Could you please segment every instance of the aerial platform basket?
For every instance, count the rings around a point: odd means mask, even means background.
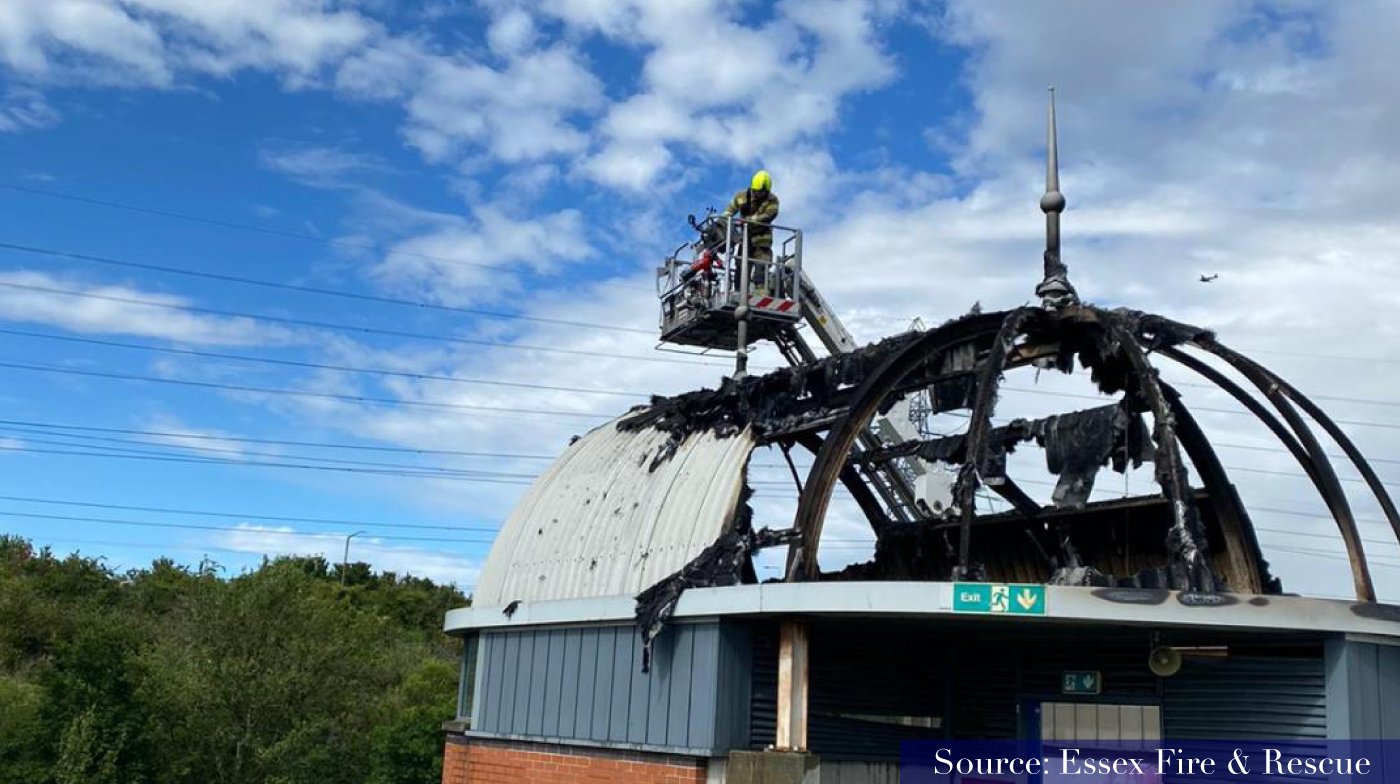
[[[703,221],[691,223],[702,234],[698,241],[686,245],[657,269],[657,288],[661,303],[660,326],[662,342],[735,352],[739,347],[739,306],[748,301],[745,347],[761,339],[773,339],[801,319],[801,267],[802,231],[793,228],[756,224],[734,216],[712,215]],[[766,230],[772,231],[772,252],[757,248],[751,252],[750,236]]]

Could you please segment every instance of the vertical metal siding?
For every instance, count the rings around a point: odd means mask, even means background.
[[[465,636],[462,642],[463,650],[459,675],[459,683],[457,717],[470,719],[474,714],[474,705],[476,698],[477,673],[479,653],[479,635],[473,633]]]
[[[748,713],[736,700],[747,700],[747,637],[743,630],[718,623],[676,624],[656,640],[650,673],[640,672],[640,641],[633,626],[602,626],[483,632],[479,690],[483,697],[472,731],[566,743],[571,740],[708,754],[727,752],[736,743],[747,743]]]
[[[749,624],[727,623],[721,626],[719,645],[716,651],[721,682],[718,690],[707,694],[695,691],[697,707],[708,708],[709,701],[717,697],[716,714],[716,730],[719,734],[715,741],[715,746],[741,749],[750,747],[751,730],[750,707],[752,702],[753,632]]]
[[[1400,739],[1400,647],[1337,638],[1328,641],[1326,653],[1327,671],[1328,729],[1332,738],[1387,739]]]

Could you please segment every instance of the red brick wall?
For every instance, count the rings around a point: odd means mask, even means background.
[[[445,751],[443,784],[704,784],[706,779],[706,761],[699,758],[670,755],[449,736]]]

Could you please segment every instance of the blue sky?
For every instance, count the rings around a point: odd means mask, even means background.
[[[280,0],[14,0],[0,14],[0,243],[431,304],[435,309],[279,290],[0,247],[0,330],[257,358],[250,362],[1,333],[0,362],[77,372],[0,367],[0,496],[221,513],[224,517],[0,499],[2,529],[134,567],[162,553],[190,562],[206,553],[235,572],[270,552],[321,552],[338,559],[345,534],[364,529],[352,553],[379,566],[471,585],[490,536],[528,482],[569,439],[649,395],[716,383],[724,366],[655,350],[651,269],[685,237],[684,214],[722,205],[759,165],[772,170],[786,222],[806,227],[809,268],[862,340],[958,315],[974,302],[998,308],[1026,302],[1039,274],[1044,85],[1060,88],[1067,258],[1081,291],[1099,303],[1147,308],[1214,327],[1312,393],[1352,399],[1325,402],[1371,456],[1400,461],[1395,412],[1395,308],[1395,180],[1400,93],[1379,56],[1397,13],[1393,4],[1232,3],[1028,5],[887,0],[796,2],[535,0],[513,3]],[[1347,568],[1303,480],[1260,471],[1297,471],[1247,419],[1203,412],[1241,486],[1261,528],[1289,589],[1343,595]],[[847,508],[837,509],[828,566],[864,557],[869,534]],[[1369,523],[1380,588],[1400,597],[1400,549]],[[1011,392],[1001,415],[1048,413],[1066,400]],[[1084,378],[1010,378],[1017,388],[1093,394]],[[771,484],[759,512],[780,519],[792,500]],[[304,391],[336,398],[215,389],[188,382]],[[147,527],[26,514],[238,529]],[[1228,409],[1229,401],[1192,386],[1201,407]],[[782,479],[773,459],[758,457],[759,479]],[[116,379],[92,373],[162,378],[185,385]],[[399,376],[332,371],[323,366],[381,369]],[[1357,494],[1358,515],[1376,520],[1374,504]],[[1400,484],[1399,464],[1377,463],[1383,476]]]

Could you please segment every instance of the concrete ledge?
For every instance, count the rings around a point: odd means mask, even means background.
[[[817,784],[819,777],[819,760],[817,756],[807,752],[751,751],[732,751],[728,759],[726,784]]]

